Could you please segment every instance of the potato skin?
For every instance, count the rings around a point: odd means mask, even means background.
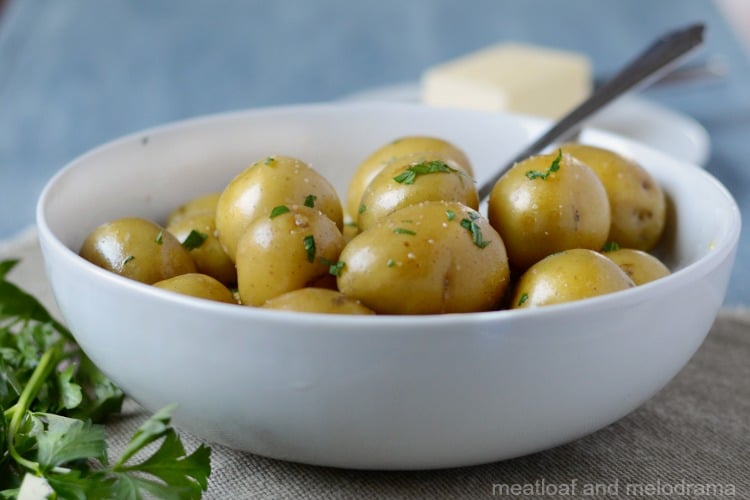
[[[299,205],[290,205],[289,211],[273,217],[267,216],[256,218],[249,226],[238,243],[236,260],[239,295],[244,305],[260,306],[268,300],[287,292],[308,286],[324,277],[329,271],[331,264],[337,262],[344,243],[344,238],[335,223],[319,210]]]
[[[215,301],[233,304],[237,304],[233,294],[227,287],[213,277],[199,273],[188,273],[154,283],[155,287],[181,294]]]
[[[313,207],[321,211],[337,225],[340,231],[343,226],[343,210],[339,197],[332,185],[321,175],[306,163],[293,157],[277,155],[265,158],[255,162],[231,180],[220,195],[217,206],[216,222],[219,238],[231,260],[236,260],[237,246],[239,239],[254,219],[268,217],[274,207],[281,205],[304,205],[309,196]]]
[[[458,164],[450,160],[444,160],[433,154],[424,154],[418,162],[409,157],[385,167],[374,177],[362,195],[357,221],[357,225],[360,231],[364,231],[376,224],[388,215],[404,207],[425,201],[454,201],[459,202],[473,209],[477,209],[479,201],[475,181]],[[434,173],[416,174],[426,170],[435,170]]]
[[[335,290],[320,288],[308,287],[289,292],[268,300],[263,304],[263,308],[289,311],[334,314],[369,315],[375,314],[372,310],[366,307],[356,300],[350,298]]]
[[[511,265],[520,270],[525,269],[548,255],[561,251],[576,248],[599,250],[607,240],[611,222],[609,202],[605,189],[593,170],[572,156],[558,153],[533,156],[513,166],[495,185],[490,195],[488,207],[488,217],[491,224],[498,232],[505,243]],[[552,166],[559,158],[558,171],[552,171]],[[547,178],[535,177],[535,173],[548,173]]]
[[[344,265],[337,278],[339,290],[346,295],[358,300],[378,314],[431,314],[469,312],[492,310],[500,305],[509,284],[509,267],[502,239],[478,212],[457,202],[431,201],[408,206],[393,213],[377,225],[361,233],[349,242],[341,253],[340,260]]]
[[[428,136],[404,136],[382,146],[373,152],[359,165],[350,182],[347,193],[346,204],[346,213],[351,220],[357,220],[362,195],[367,187],[376,175],[384,168],[396,162],[402,163],[406,156],[414,161],[420,161],[422,155],[429,153],[445,160],[454,162],[470,175],[473,175],[473,169],[470,161],[463,151],[448,141],[440,138]]]
[[[188,218],[199,215],[208,215],[215,216],[219,198],[221,193],[217,192],[199,196],[188,201],[171,212],[167,217],[164,224],[166,227],[177,224],[181,219]]]
[[[536,263],[524,272],[516,284],[511,302],[511,308],[523,308],[543,306],[579,300],[622,290],[635,286],[633,282],[614,262],[595,251],[587,249],[573,249],[550,255]]]
[[[635,249],[619,248],[621,249],[605,252],[602,254],[617,264],[633,281],[637,285],[641,285],[666,276],[670,274],[669,268],[665,265],[656,257],[646,252]]]
[[[94,229],[84,241],[79,252],[81,257],[103,268],[125,277],[149,284],[179,275],[196,271],[193,260],[188,252],[173,235],[154,222],[146,219],[135,217],[127,217],[108,222]]]
[[[211,276],[225,285],[230,286],[236,284],[237,278],[235,265],[226,253],[218,238],[215,223],[215,215],[197,212],[197,214],[183,216],[165,228],[171,233],[183,244],[192,231],[197,231],[206,237],[200,246],[189,251],[199,273]]]
[[[611,150],[587,145],[570,143],[562,146],[562,150],[582,161],[594,171],[604,186],[610,202],[612,217],[609,240],[617,243],[623,248],[630,248],[649,251],[657,244],[663,232],[666,220],[666,200],[664,192],[654,178],[638,163]]]

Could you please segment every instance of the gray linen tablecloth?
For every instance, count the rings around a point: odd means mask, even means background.
[[[238,452],[219,445],[212,445],[212,472],[206,498],[226,499],[263,498],[428,498],[432,499],[512,497],[523,498],[750,498],[750,318],[750,309],[722,309],[705,342],[691,361],[665,389],[639,409],[621,420],[587,437],[560,447],[521,458],[472,467],[416,472],[386,472],[346,470],[289,463]],[[34,230],[30,230],[12,240],[0,244],[0,258],[17,257],[23,261],[9,278],[41,298],[52,311],[56,309],[43,272],[43,265]],[[112,456],[118,455],[132,434],[149,414],[129,399],[122,415],[107,426]],[[195,449],[202,442],[188,433],[181,432],[188,451]]]

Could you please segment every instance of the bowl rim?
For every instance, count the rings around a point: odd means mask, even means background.
[[[255,318],[271,322],[296,322],[309,325],[311,321],[320,326],[362,325],[375,322],[379,327],[399,325],[429,327],[433,325],[476,324],[533,317],[543,319],[550,316],[577,314],[582,310],[590,312],[628,307],[674,290],[709,274],[736,250],[741,230],[741,214],[737,203],[727,188],[706,170],[668,155],[640,142],[610,132],[597,129],[585,129],[603,137],[611,137],[624,144],[648,151],[652,154],[669,158],[689,168],[724,199],[729,207],[727,224],[728,230],[708,253],[661,279],[626,290],[576,301],[533,308],[505,309],[478,312],[417,315],[343,315],[265,309],[258,307],[242,307],[184,295],[161,289],[115,274],[85,260],[61,241],[49,226],[46,215],[47,205],[53,192],[64,177],[90,157],[138,138],[177,131],[181,128],[246,117],[258,113],[324,111],[330,109],[428,109],[435,113],[448,112],[489,114],[481,111],[443,109],[408,103],[337,102],[333,103],[308,103],[261,107],[221,112],[172,121],[126,134],[99,145],[70,160],[45,183],[36,205],[37,230],[42,247],[59,254],[67,265],[80,268],[80,272],[91,273],[99,280],[135,293],[144,294],[154,300],[179,307],[248,320]],[[538,127],[550,123],[546,119],[515,113],[492,112],[492,114],[520,121],[523,127]]]

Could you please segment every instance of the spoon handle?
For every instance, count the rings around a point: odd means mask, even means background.
[[[557,140],[576,130],[586,119],[618,97],[637,86],[659,76],[660,70],[665,71],[669,65],[702,43],[705,29],[705,24],[696,24],[667,33],[659,38],[610,79],[598,88],[583,102],[562,118],[542,135],[499,170],[479,188],[480,201],[488,197],[495,184],[505,172],[516,163],[540,151]]]

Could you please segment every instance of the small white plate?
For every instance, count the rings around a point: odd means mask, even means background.
[[[710,139],[708,132],[693,118],[637,96],[626,95],[613,103],[589,120],[588,126],[615,133],[654,147],[678,159],[704,167],[709,157]],[[414,83],[405,83],[366,89],[346,96],[341,100],[350,101],[376,101],[419,102],[419,86]]]

